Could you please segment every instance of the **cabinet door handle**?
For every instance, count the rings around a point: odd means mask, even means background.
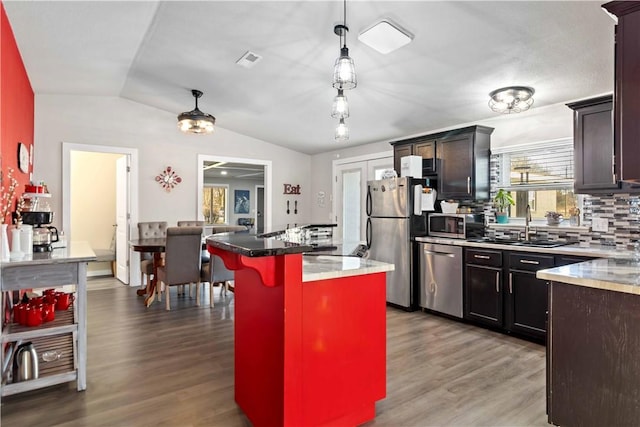
[[[521,258],[520,263],[527,264],[539,265],[539,261],[535,261],[531,260],[522,259]]]
[[[471,179],[468,175],[467,180],[467,193],[470,194],[471,194],[471,190],[470,186],[471,182],[470,183]]]
[[[486,255],[475,255],[474,253],[474,258],[481,259],[490,259],[490,256]]]
[[[499,278],[500,272],[498,271],[496,271],[496,282],[495,280],[496,286],[496,292],[498,293],[500,292],[499,285]]]
[[[513,283],[512,273],[509,273],[509,293],[512,294],[513,294],[513,290],[512,281]]]
[[[615,159],[615,155],[613,155],[612,160],[612,183],[614,184],[617,182],[615,170],[615,164],[616,160]]]

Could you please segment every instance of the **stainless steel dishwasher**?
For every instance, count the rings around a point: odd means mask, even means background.
[[[459,318],[463,318],[463,285],[462,266],[463,262],[462,247],[450,245],[423,243],[419,243],[420,257],[420,307],[454,316]]]

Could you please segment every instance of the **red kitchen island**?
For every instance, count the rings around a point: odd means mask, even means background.
[[[393,271],[393,265],[354,257],[330,256],[302,256],[312,247],[248,234],[225,234],[207,237],[208,252],[221,257],[226,267],[235,271],[235,400],[254,426],[355,426],[375,418],[375,402],[386,396],[386,271]]]

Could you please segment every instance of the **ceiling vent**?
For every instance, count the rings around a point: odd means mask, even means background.
[[[250,51],[248,51],[235,63],[245,68],[250,68],[252,67],[258,62],[262,59],[262,56],[256,54]]]

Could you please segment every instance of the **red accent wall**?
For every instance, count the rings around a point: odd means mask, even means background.
[[[11,211],[15,210],[15,201],[24,191],[24,186],[29,183],[29,174],[34,166],[29,165],[29,173],[22,172],[18,167],[18,143],[22,142],[31,150],[33,150],[34,137],[34,94],[15,40],[14,35],[3,5],[0,0],[0,148],[0,160],[2,175],[2,185],[6,190],[10,186],[7,178],[8,168],[12,168],[14,177],[18,183],[12,205]],[[4,219],[4,223],[10,223],[11,219],[9,215]]]

